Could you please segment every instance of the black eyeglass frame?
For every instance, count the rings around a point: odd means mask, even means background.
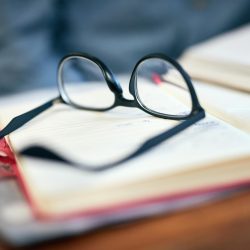
[[[107,111],[114,108],[118,106],[135,107],[141,109],[145,112],[151,115],[161,118],[176,120],[180,120],[187,119],[192,116],[197,110],[201,108],[195,91],[190,78],[181,66],[173,59],[163,54],[156,53],[147,55],[139,60],[133,69],[129,84],[129,93],[133,96],[134,100],[128,100],[122,96],[123,91],[120,85],[115,78],[113,74],[109,69],[102,61],[97,58],[85,53],[73,53],[62,58],[59,64],[58,71],[58,86],[61,96],[63,103],[67,104],[74,107],[78,109],[93,111]],[[146,60],[155,58],[162,59],[171,63],[180,73],[187,84],[188,89],[191,97],[192,107],[190,114],[186,115],[170,115],[162,113],[157,112],[150,109],[143,104],[138,93],[136,77],[137,70],[139,65]],[[62,75],[64,63],[73,58],[82,58],[87,59],[91,61],[97,65],[101,70],[108,86],[111,91],[115,96],[114,103],[110,107],[104,108],[96,108],[79,105],[72,101],[68,95],[63,82],[63,77]]]
[[[0,139],[16,130],[50,107],[57,103],[61,103],[66,104],[78,109],[90,111],[107,111],[118,106],[132,107],[138,108],[149,114],[159,118],[175,120],[184,120],[183,122],[168,130],[146,141],[134,152],[122,159],[112,163],[99,166],[95,168],[89,166],[76,164],[71,162],[52,151],[39,146],[32,146],[23,150],[21,153],[26,155],[62,161],[89,171],[100,171],[111,168],[117,165],[133,158],[145,152],[182,131],[205,117],[205,112],[200,104],[191,80],[189,76],[177,61],[163,54],[156,53],[147,55],[139,60],[133,69],[129,84],[129,93],[133,96],[133,100],[126,99],[123,95],[123,91],[120,85],[116,80],[113,74],[109,69],[102,61],[95,57],[85,53],[73,53],[62,58],[58,67],[58,82],[59,96],[31,110],[12,119],[3,130],[0,131]],[[170,115],[157,112],[150,109],[145,106],[140,99],[137,87],[136,75],[139,65],[147,59],[153,59],[155,58],[165,60],[173,65],[179,72],[185,81],[189,91],[192,103],[191,113],[184,115]],[[68,60],[74,58],[84,58],[89,60],[96,64],[101,70],[109,88],[115,96],[113,105],[106,108],[96,108],[80,106],[72,101],[67,94],[62,79],[62,74],[63,64]]]

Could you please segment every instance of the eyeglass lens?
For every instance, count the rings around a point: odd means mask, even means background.
[[[187,116],[191,111],[192,107],[192,103],[191,96],[187,84],[185,80],[177,68],[169,62],[160,58],[151,58],[143,61],[138,65],[136,75],[136,85],[139,99],[142,104],[147,108],[155,112],[162,113],[166,115],[179,116]],[[180,102],[180,98],[183,98],[182,102]]]
[[[63,62],[61,74],[61,79],[64,90],[66,95],[71,102],[79,106],[93,108],[107,108],[113,105],[114,101],[114,94],[110,90],[108,86],[104,77],[103,73],[98,65],[94,62],[86,58],[82,57],[70,57]]]

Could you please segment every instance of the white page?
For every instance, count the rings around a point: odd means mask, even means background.
[[[219,86],[215,86],[202,82],[194,81],[195,88],[197,92],[202,105],[207,111],[221,119],[229,123],[238,128],[250,133],[250,94],[237,91],[231,89],[225,88]]]
[[[203,80],[213,84],[218,84],[250,93],[250,50],[249,46],[250,42],[250,24],[243,27],[218,36],[209,40],[196,45],[186,50],[180,60],[187,71],[194,79]]]
[[[230,32],[222,34],[217,37],[209,39],[209,40],[196,45],[195,45],[187,51],[187,55],[194,58],[205,60],[228,65],[229,64],[238,65],[245,68],[248,67],[248,72],[250,72],[250,46],[249,48],[250,40],[250,25],[246,25],[238,29],[230,31]]]
[[[194,86],[201,104],[206,111],[215,116],[244,131],[250,133],[250,95],[249,93],[237,91],[232,89],[219,86],[212,85],[205,82],[195,80],[197,81],[193,81]],[[189,103],[189,98],[187,98],[187,91],[178,89],[173,87],[168,84],[162,84],[162,89],[169,92],[180,100],[188,105]]]

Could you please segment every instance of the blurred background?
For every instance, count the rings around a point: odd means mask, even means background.
[[[0,0],[0,95],[7,94],[34,88],[52,86],[56,84],[56,76],[57,64],[61,57],[70,52],[86,52],[100,58],[117,74],[123,74],[131,72],[137,60],[149,53],[162,52],[177,59],[185,49],[191,45],[244,24],[250,21],[250,0],[157,0],[153,1],[147,0],[128,1],[120,0],[93,0],[89,1],[81,0],[73,0],[69,1],[63,0]]]

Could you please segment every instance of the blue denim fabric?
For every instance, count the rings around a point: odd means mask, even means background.
[[[139,0],[135,1],[113,0],[94,0],[90,1],[80,0],[73,0],[69,1],[61,0],[0,0],[0,94],[12,91],[24,90],[33,87],[40,87],[55,84],[57,63],[59,58],[66,53],[74,51],[83,51],[99,57],[109,65],[115,72],[124,73],[130,71],[137,60],[144,55],[151,52],[164,52],[171,56],[178,57],[186,47],[222,32],[250,21],[250,0],[161,0]]]

